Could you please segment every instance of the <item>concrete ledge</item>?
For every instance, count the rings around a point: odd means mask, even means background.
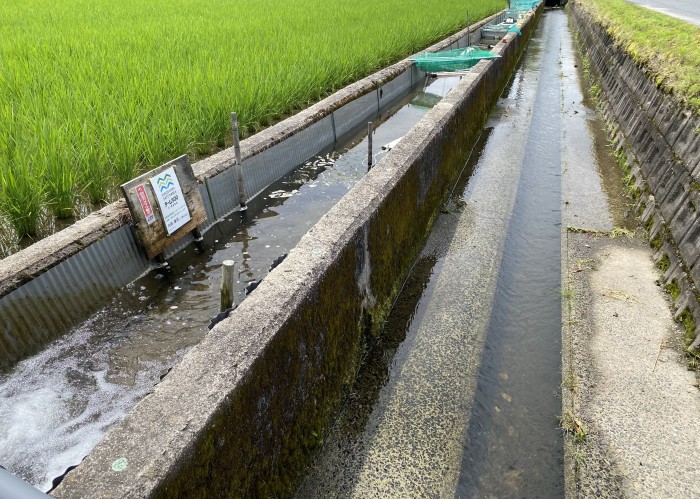
[[[614,137],[617,149],[625,154],[632,172],[641,176],[635,188],[645,191],[640,204],[643,222],[651,229],[652,240],[658,239],[661,251],[657,251],[656,260],[666,259],[676,263],[666,274],[666,282],[674,281],[681,289],[676,305],[679,317],[686,310],[693,316],[696,324],[700,324],[700,294],[696,286],[700,281],[700,245],[696,242],[700,221],[700,117],[672,96],[664,93],[651,81],[647,72],[619,47],[615,46],[611,38],[601,26],[597,25],[580,0],[569,2],[569,8],[585,47],[600,79],[603,92],[602,107],[608,121],[618,127]],[[700,331],[697,326],[693,334],[695,348],[700,340]]]
[[[220,323],[124,420],[114,427],[83,463],[68,476],[55,492],[56,497],[98,497],[278,496],[290,492],[322,437],[356,371],[366,337],[378,334],[400,285],[419,250],[445,198],[481,132],[486,115],[504,87],[537,23],[534,17],[522,29],[522,38],[510,33],[497,48],[503,58],[480,62],[401,142],[304,236],[299,245],[226,320]]]
[[[68,258],[126,224],[130,223],[131,218],[125,201],[121,200],[93,213],[69,227],[38,242],[26,249],[11,255],[0,261],[0,298],[47,271]]]

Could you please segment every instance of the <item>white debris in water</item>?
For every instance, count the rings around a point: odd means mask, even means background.
[[[269,194],[268,196],[270,199],[274,199],[287,198],[291,197],[295,191],[291,191],[277,190],[279,191],[274,191]]]
[[[178,309],[178,306],[174,305],[170,307],[171,310],[175,310]]]
[[[140,374],[121,383],[111,381],[115,374],[110,365],[110,352],[106,349],[94,350],[89,347],[92,327],[90,321],[73,333],[63,337],[39,354],[21,362],[10,372],[0,377],[0,463],[9,471],[43,491],[50,490],[54,478],[63,474],[69,466],[78,464],[103,437],[106,429],[121,419],[131,406],[151,389],[155,381]],[[84,354],[87,348],[91,354]]]

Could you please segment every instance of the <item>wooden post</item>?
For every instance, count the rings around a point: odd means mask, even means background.
[[[368,122],[368,172],[370,168],[371,169],[373,161],[372,148],[372,122]]]
[[[232,308],[234,300],[233,297],[234,260],[224,260],[222,267],[222,275],[220,291],[221,291],[220,313]]]
[[[240,146],[239,131],[236,112],[232,112],[231,116],[233,131],[234,150],[235,154],[236,163],[234,167],[238,186],[239,196],[239,200],[242,211],[243,210],[247,209],[247,199],[242,171],[242,166]]]

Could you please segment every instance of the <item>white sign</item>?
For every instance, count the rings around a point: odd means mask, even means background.
[[[173,234],[176,230],[190,221],[191,217],[177,177],[172,166],[154,177],[149,179],[154,191],[164,219],[166,230],[169,235]]]

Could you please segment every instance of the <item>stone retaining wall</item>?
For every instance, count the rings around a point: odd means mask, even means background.
[[[536,24],[541,9],[524,25],[521,38],[510,32],[494,49],[502,58],[481,62],[405,136],[403,140],[304,236],[288,256],[228,318],[217,325],[134,410],[112,430],[76,470],[72,471],[55,492],[56,497],[133,497],[278,496],[290,492],[322,438],[356,372],[367,337],[378,334],[400,286],[481,131],[488,112],[506,84]]]
[[[623,50],[614,44],[610,36],[593,19],[579,0],[573,0],[568,7],[577,28],[581,43],[587,52],[595,71],[599,75],[602,93],[600,103],[611,130],[616,155],[630,166],[630,185],[633,195],[639,198],[638,205],[643,221],[649,230],[652,244],[657,251],[653,258],[664,272],[664,281],[675,298],[676,319],[684,323],[687,341],[694,350],[699,346],[700,302],[696,283],[700,283],[700,116],[682,105],[679,100],[659,89],[646,69],[638,64]]]

